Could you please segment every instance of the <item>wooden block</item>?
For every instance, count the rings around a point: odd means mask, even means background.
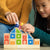
[[[15,45],[15,41],[11,41],[10,43],[11,45]]]
[[[40,45],[40,39],[34,39],[34,45]]]
[[[23,32],[22,36],[22,40],[27,40],[27,34],[24,34]]]
[[[28,35],[28,39],[33,39],[33,38],[29,33]]]
[[[21,45],[21,40],[16,40],[16,45]]]
[[[15,28],[12,30],[11,30],[10,34],[15,34]]]
[[[9,39],[10,35],[9,33],[4,33],[4,39]]]
[[[28,45],[33,45],[33,39],[29,40],[28,41]]]
[[[5,41],[4,39],[4,45],[9,45],[9,41]]]
[[[4,33],[4,45],[8,45],[9,43],[10,34],[8,33]]]
[[[22,40],[22,45],[27,45],[27,40]]]
[[[35,48],[39,48],[40,49],[39,45],[4,45],[5,50],[7,47],[7,49],[10,48],[18,48],[16,49],[21,48],[19,49],[24,48],[24,49],[27,48],[27,49],[30,48],[28,49],[33,48],[31,49]]]
[[[15,39],[15,34],[10,34],[10,39]]]
[[[10,49],[8,48],[13,49],[14,47],[14,49],[18,47],[15,45],[4,45],[5,50],[6,49]]]
[[[21,35],[23,34],[16,34],[16,39],[21,39]]]
[[[15,45],[16,44],[16,40],[14,39],[10,39],[10,45]]]
[[[23,34],[25,32],[22,30],[19,31]]]
[[[19,29],[18,28],[14,28],[16,29],[16,34],[17,34],[21,33]]]

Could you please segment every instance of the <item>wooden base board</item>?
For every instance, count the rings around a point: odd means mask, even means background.
[[[4,45],[4,48],[40,48],[40,46],[38,45]]]

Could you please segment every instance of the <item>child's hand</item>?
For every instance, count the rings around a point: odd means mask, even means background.
[[[18,18],[16,14],[17,13],[8,13],[10,12],[6,13],[6,17],[9,23],[12,24],[16,24],[17,20],[18,22]]]
[[[22,30],[25,32],[32,33],[34,33],[35,29],[31,24],[26,24],[22,26]]]

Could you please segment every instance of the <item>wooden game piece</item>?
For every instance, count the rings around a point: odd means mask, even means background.
[[[10,45],[15,45],[16,44],[16,40],[14,39],[10,39]]]
[[[9,40],[7,41],[8,40],[4,40],[4,45],[9,45]]]
[[[15,34],[15,28],[12,30],[11,30],[10,34]]]
[[[16,40],[16,45],[21,45],[21,40]]]
[[[22,40],[22,45],[27,45],[27,40]]]
[[[27,34],[24,34],[23,32],[22,36],[22,40],[27,40]]]
[[[15,39],[15,34],[10,34],[10,39]]]
[[[31,40],[28,40],[28,45],[33,45],[33,39],[29,39]]]
[[[34,39],[34,45],[40,45],[40,39]]]
[[[16,34],[21,33],[19,29],[18,28],[14,28],[16,29]]]
[[[29,33],[28,35],[28,39],[33,39],[33,38]]]
[[[10,34],[8,33],[4,33],[4,45],[8,45],[9,43]]]
[[[16,39],[21,39],[21,34],[16,34]]]

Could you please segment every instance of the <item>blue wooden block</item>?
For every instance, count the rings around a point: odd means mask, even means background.
[[[33,39],[33,37],[28,34],[28,39]]]
[[[10,33],[13,34],[11,33],[15,33],[15,27]]]
[[[15,39],[15,34],[10,34],[10,39]]]
[[[28,45],[33,45],[33,40],[28,40]]]

